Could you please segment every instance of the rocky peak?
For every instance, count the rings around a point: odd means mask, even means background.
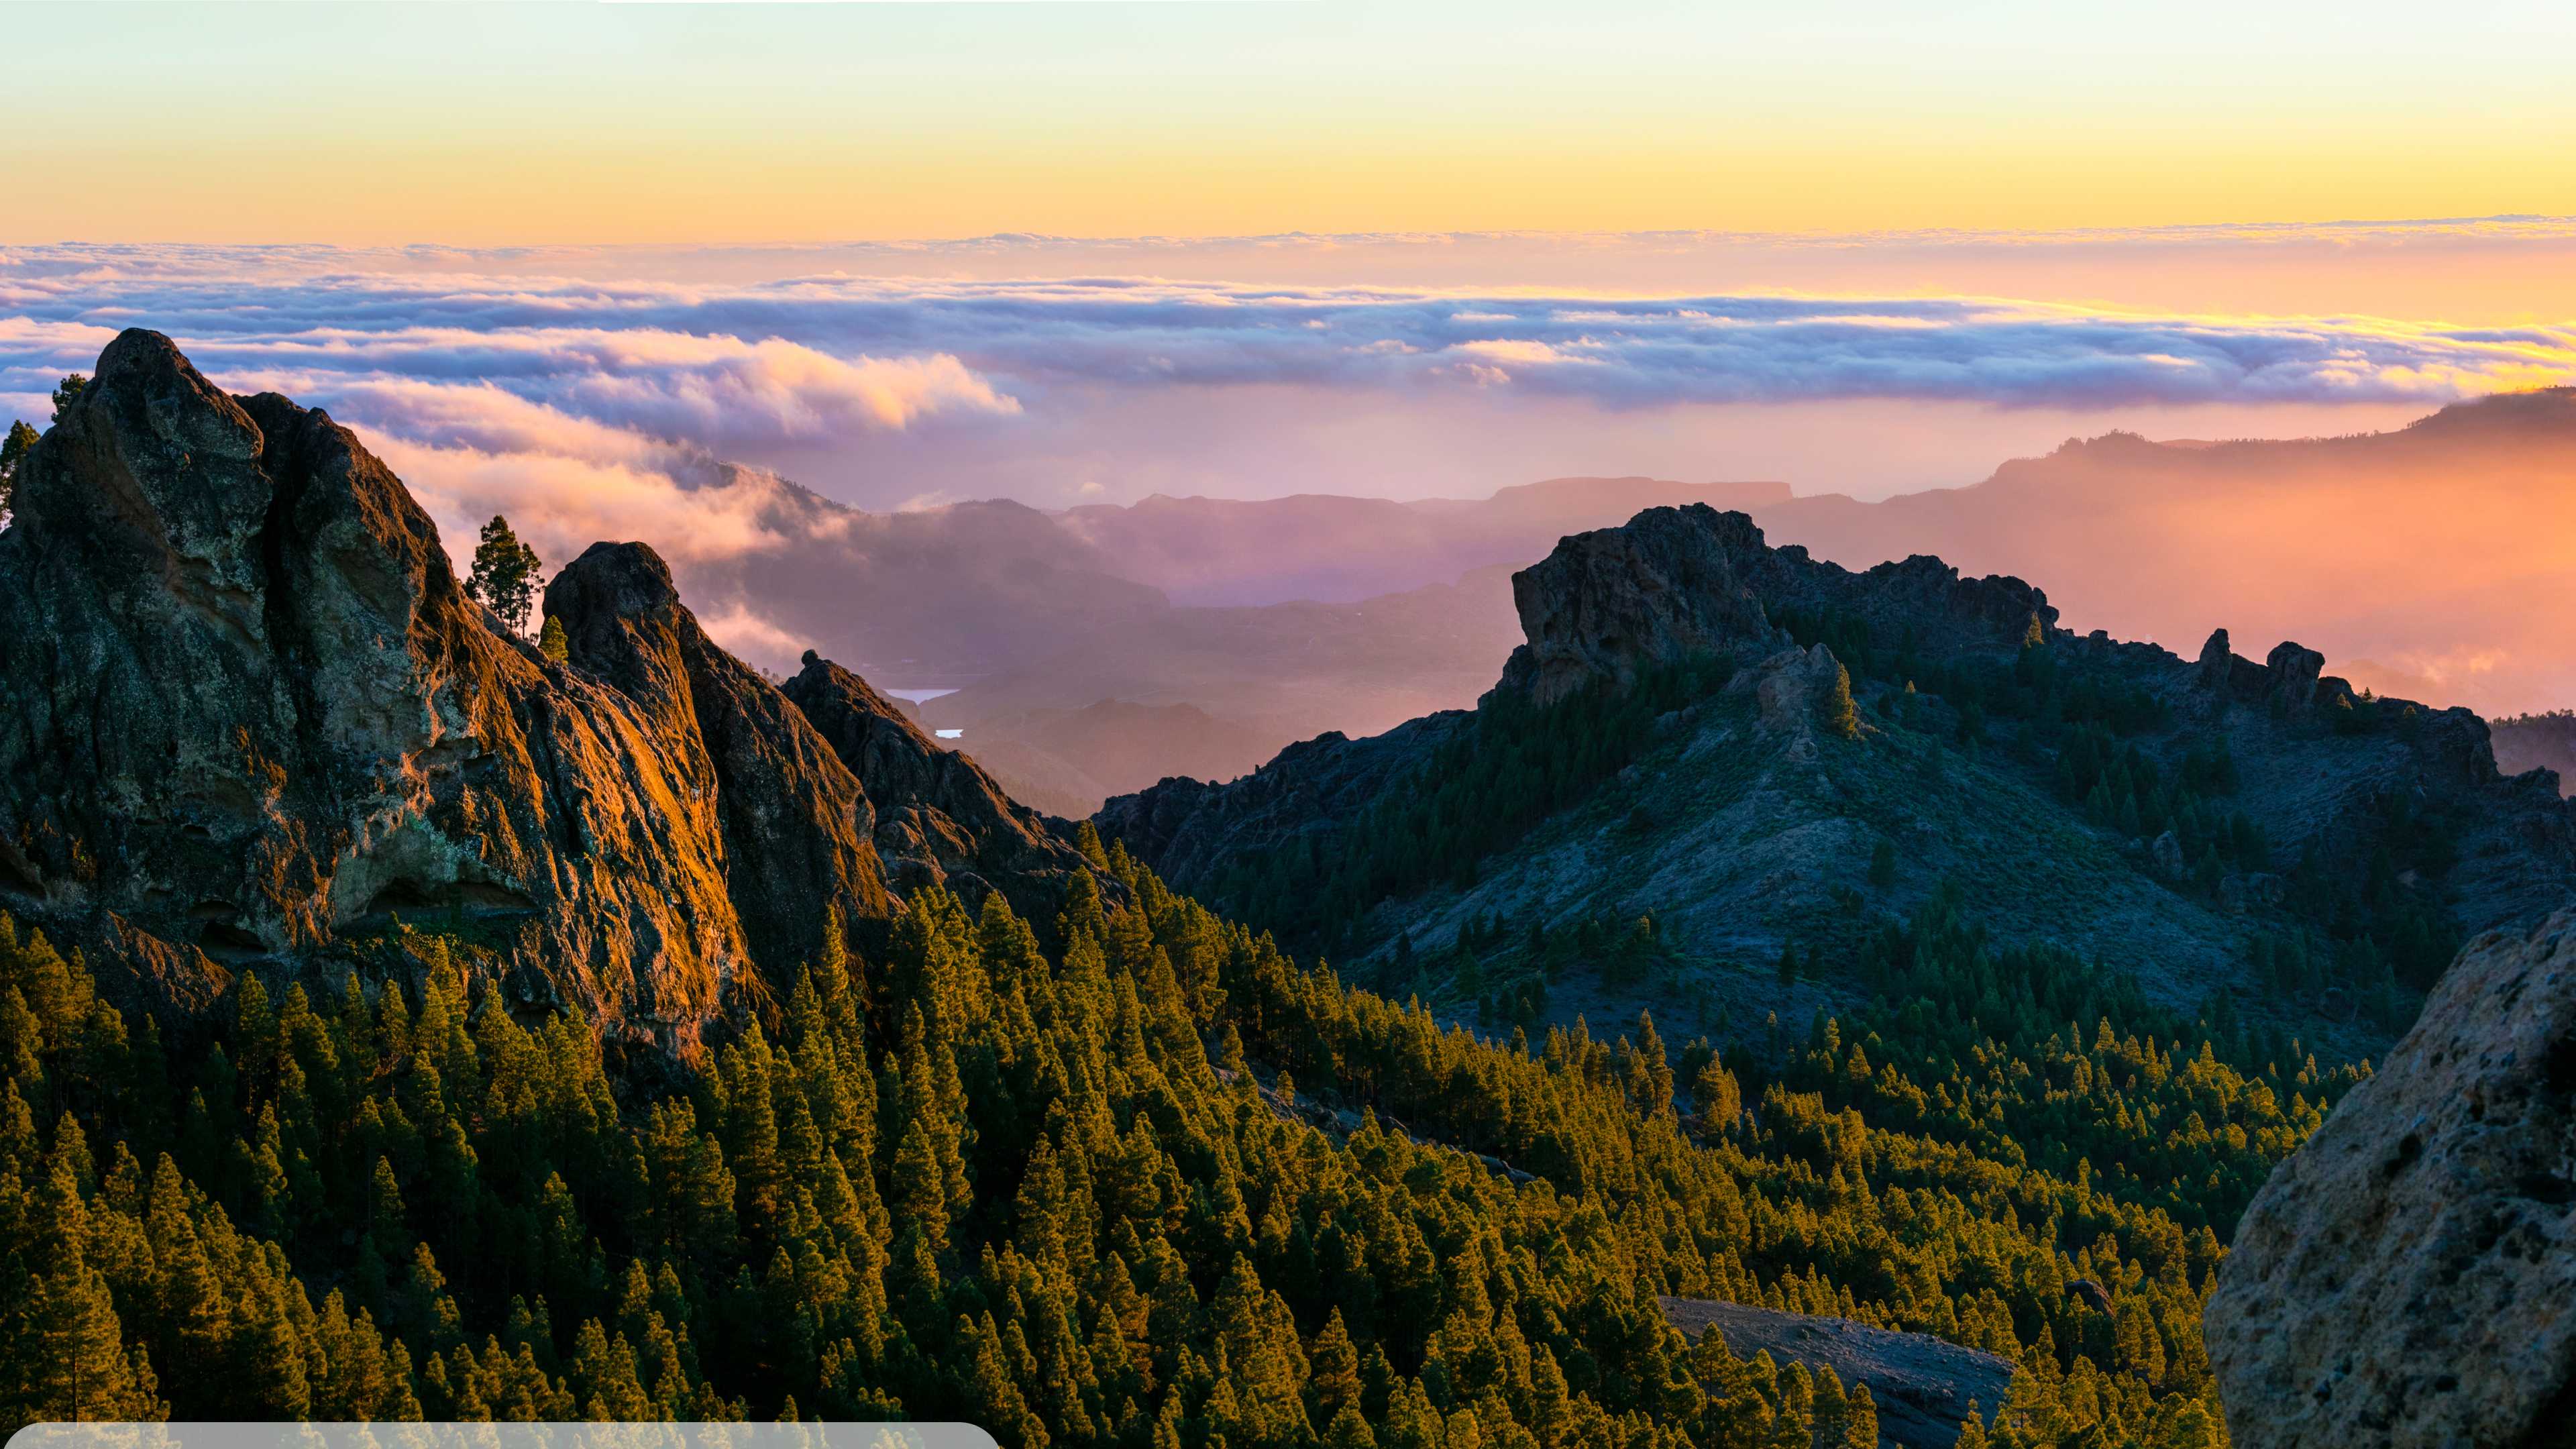
[[[887,871],[900,887],[942,884],[974,900],[986,889],[1000,888],[1018,911],[1042,917],[1057,906],[1069,873],[1085,867],[1062,825],[1014,802],[973,759],[931,741],[912,721],[855,674],[807,650],[799,673],[783,689],[839,760],[865,782],[876,807],[874,842]]]
[[[1625,686],[1643,669],[1692,656],[1774,651],[1790,641],[1778,622],[1784,610],[1839,612],[1912,630],[1928,648],[1948,652],[2017,649],[2034,622],[2053,632],[2058,616],[2041,591],[2008,576],[1966,579],[1940,559],[1919,555],[1857,573],[1814,559],[1801,547],[1771,548],[1749,516],[1694,504],[1641,511],[1626,525],[1566,537],[1544,561],[1513,575],[1514,596],[1527,643],[1513,652],[1499,686],[1549,704],[1598,679]]]
[[[755,959],[782,965],[818,959],[834,914],[845,922],[884,919],[895,909],[873,846],[874,810],[865,788],[781,691],[713,643],[679,599],[666,563],[642,543],[598,543],[561,571],[546,589],[545,612],[564,624],[571,665],[608,683],[638,707],[715,808],[736,900]]]
[[[1527,642],[1512,653],[1500,687],[1525,692],[1540,704],[1551,703],[1598,679],[1626,685],[1641,668],[1773,637],[1775,632],[1744,576],[1743,561],[1763,554],[1762,534],[1747,515],[1698,505],[1642,511],[1626,526],[1567,536],[1543,561],[1513,575],[1513,596]]]
[[[1640,915],[1720,961],[1759,967],[1830,911],[1884,842],[1902,864],[1876,901],[1900,914],[1947,873],[1977,880],[1971,908],[2001,931],[2052,942],[2135,971],[2168,1000],[2188,1007],[2241,978],[2251,931],[2304,928],[2277,867],[2348,880],[2421,850],[2399,885],[2423,917],[2468,934],[2558,908],[2576,881],[2576,816],[2539,775],[2519,782],[2496,776],[2482,724],[2467,712],[2353,698],[2313,651],[2287,644],[2266,665],[2235,657],[2222,630],[2192,662],[2150,644],[2065,632],[2041,591],[2013,578],[1972,578],[1923,555],[1853,573],[1792,548],[1767,548],[1749,521],[1696,508],[1648,510],[1624,529],[1573,537],[1516,581],[1530,638],[1475,714],[1430,716],[1367,740],[1310,740],[1230,785],[1174,780],[1107,801],[1095,821],[1168,880],[1252,915],[1268,905],[1224,895],[1284,855],[1370,849],[1342,832],[1376,832],[1471,775],[1448,745],[1494,730],[1506,750],[1547,730],[1522,704],[1565,699],[1594,682],[1635,689],[1660,662],[1706,653],[1705,666],[1651,680],[1659,713],[1644,730],[1602,741],[1627,761],[1570,803],[1472,844],[1477,855],[1426,886],[1401,877],[1357,914],[1369,939],[1440,945],[1493,921]],[[2198,880],[2216,847],[2166,827],[2141,831],[2067,790],[2069,731],[2034,700],[2046,680],[2059,701],[2119,702],[2121,740],[2173,779],[2213,753],[2232,771],[2213,805],[2259,830],[2264,862]],[[1856,739],[1825,728],[1825,706],[1846,666],[1862,727]]]
[[[14,705],[0,720],[0,904],[70,943],[115,941],[146,978],[122,983],[140,1001],[179,1016],[222,995],[237,971],[339,970],[398,923],[452,937],[526,1001],[576,1009],[611,1038],[685,1054],[735,997],[757,1003],[818,952],[833,914],[861,933],[902,909],[878,849],[879,810],[862,778],[780,690],[712,644],[678,597],[666,565],[642,544],[600,544],[561,572],[546,595],[570,642],[570,664],[555,665],[465,596],[433,524],[391,472],[330,417],[275,396],[228,397],[157,333],[128,331],[106,349],[93,380],[22,465],[14,526],[0,537],[0,682]]]

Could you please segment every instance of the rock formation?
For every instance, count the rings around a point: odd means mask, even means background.
[[[1626,525],[1567,537],[1545,559],[1513,576],[1514,600],[1527,641],[1510,656],[1499,687],[1550,704],[1595,679],[1625,685],[1646,665],[1788,642],[1774,615],[1783,607],[1846,607],[1866,617],[1903,621],[1934,646],[2019,645],[2034,620],[2053,628],[2057,616],[2041,592],[2013,578],[1964,579],[1940,560],[1919,556],[1855,574],[1810,560],[1802,548],[1772,549],[1748,516],[1697,505],[1642,511]]]
[[[902,889],[940,883],[975,900],[986,888],[999,888],[1021,913],[1043,917],[1056,909],[1070,872],[1083,868],[1079,853],[1045,817],[1015,802],[969,756],[941,747],[857,675],[807,651],[801,671],[783,691],[878,803],[872,836],[881,861]]]
[[[601,544],[562,572],[546,595],[570,642],[570,663],[554,664],[465,595],[431,522],[388,469],[326,415],[272,395],[235,399],[209,384],[164,336],[123,333],[21,468],[14,522],[0,546],[0,817],[0,905],[70,941],[119,944],[103,958],[136,963],[129,994],[180,1017],[218,998],[242,966],[292,972],[404,923],[470,940],[527,1004],[575,1008],[607,1037],[684,1054],[737,993],[757,1002],[818,952],[834,915],[862,933],[903,908],[889,882],[884,825],[974,842],[988,870],[1060,877],[1073,853],[1032,817],[953,785],[964,765],[891,769],[887,750],[848,753],[848,711],[821,709],[830,742],[783,693],[709,643],[649,548]]]
[[[545,613],[564,622],[572,671],[589,674],[627,698],[651,725],[651,736],[689,785],[692,801],[711,808],[731,896],[755,960],[786,965],[818,958],[833,910],[855,921],[883,919],[894,909],[873,845],[874,809],[863,787],[781,692],[712,643],[679,599],[665,563],[642,543],[595,544],[554,578],[545,592]]]
[[[1947,1449],[1959,1440],[1971,1411],[1990,1423],[2004,1404],[2015,1369],[2008,1360],[1928,1335],[1882,1329],[1839,1318],[1785,1312],[1714,1300],[1665,1297],[1657,1299],[1665,1318],[1693,1342],[1715,1330],[1738,1359],[1768,1352],[1776,1363],[1799,1362],[1814,1370],[1831,1369],[1846,1386],[1866,1385],[1876,1408],[1881,1443],[1915,1449]]]
[[[2203,1322],[2233,1441],[2240,1449],[2338,1449],[2376,1445],[2544,1449],[2576,1443],[2576,910],[2524,929],[2475,940],[2441,980],[2418,1020],[2373,1077],[2345,1098],[2314,1137],[2275,1171],[2241,1222]]]

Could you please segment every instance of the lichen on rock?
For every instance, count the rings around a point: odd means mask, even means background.
[[[2208,1347],[2237,1449],[2336,1449],[2382,1445],[2539,1449],[2576,1442],[2576,1141],[2576,909],[2522,930],[2491,933],[2470,944],[2436,987],[2418,1020],[2372,1077],[2343,1100],[2319,1131],[2277,1169],[2245,1214],[2204,1317]]]

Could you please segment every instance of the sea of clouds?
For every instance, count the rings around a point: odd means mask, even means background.
[[[1163,275],[1066,273],[1067,264],[1330,250],[1478,255],[1479,239],[1239,239],[1224,243],[1061,243],[1038,237],[939,244],[653,252],[59,245],[0,249],[0,411],[43,422],[50,388],[128,325],[168,332],[216,380],[235,391],[279,390],[359,428],[425,499],[453,543],[496,510],[557,551],[603,535],[647,537],[678,558],[760,548],[759,500],[710,486],[720,459],[814,468],[827,491],[876,507],[1009,491],[1046,505],[1143,491],[1103,485],[1102,476],[1188,477],[1226,492],[1228,459],[1241,458],[1249,492],[1276,488],[1257,462],[1292,425],[1313,458],[1331,459],[1333,418],[1368,412],[1372,449],[1416,419],[1426,454],[1504,415],[1546,417],[1555,431],[1597,429],[1607,470],[1620,439],[1705,410],[1881,403],[2083,414],[2128,408],[2402,405],[2415,408],[2576,375],[2576,325],[2465,326],[2372,317],[2207,315],[1973,295],[1830,295],[1768,290],[1644,294],[1545,287],[1185,280]],[[2241,230],[2161,245],[2268,245],[2269,234]],[[2567,236],[2566,223],[2497,222],[2489,230]],[[1623,242],[1632,252],[1670,254],[1680,241]],[[1189,456],[1158,473],[1158,448]]]

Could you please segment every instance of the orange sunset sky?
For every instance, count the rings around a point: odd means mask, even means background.
[[[1045,508],[1167,494],[1469,496],[1548,475],[1762,478],[1865,498],[1977,483],[2004,461],[2117,428],[2161,438],[2301,437],[2390,429],[2460,400],[2576,380],[2576,8],[2527,0],[2260,4],[1175,3],[1139,4],[68,6],[11,9],[0,115],[0,413],[43,420],[51,387],[126,324],[163,328],[226,386],[279,388],[331,407],[394,457],[451,532],[502,508],[552,548],[624,526],[680,548],[727,546],[691,481],[714,458],[768,468],[869,510],[1005,496]],[[2576,572],[2568,531],[2493,500],[2517,588],[2548,590]],[[2405,657],[2426,672],[2552,647],[2467,626]],[[2346,515],[2357,546],[2401,527],[2381,486]],[[2554,702],[2552,681],[2496,698]],[[2197,616],[2136,610],[2170,633]],[[2259,515],[2221,511],[2213,538]]]

